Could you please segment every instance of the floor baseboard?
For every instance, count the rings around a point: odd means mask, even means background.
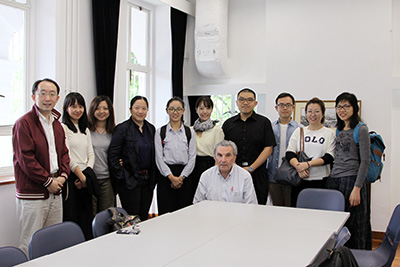
[[[382,241],[385,235],[385,232],[372,231],[372,239],[375,240],[380,240]]]

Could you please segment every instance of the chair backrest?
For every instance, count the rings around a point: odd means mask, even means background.
[[[388,260],[385,266],[391,266],[392,263],[396,254],[397,249],[400,239],[400,204],[396,206],[396,207],[392,214],[390,221],[386,230],[384,239],[380,247],[378,248],[382,253],[387,255]],[[382,251],[384,251],[385,249],[386,253]]]
[[[297,208],[304,208],[325,210],[340,211],[344,211],[345,206],[345,202],[343,194],[339,190],[328,189],[308,188],[301,191],[298,196],[297,203]]]
[[[30,241],[29,246],[29,255],[30,259],[32,259],[56,252],[57,251],[70,247],[85,241],[84,235],[81,229],[77,224],[73,222],[68,221],[62,223],[56,224],[40,229],[33,234]]]
[[[345,225],[339,232],[335,238],[337,240],[335,244],[335,248],[342,246],[350,239],[351,235],[350,231],[349,230]]]
[[[100,212],[96,214],[96,215],[92,222],[92,227],[93,237],[95,238],[103,235],[109,233],[109,227],[107,224],[107,220],[112,216],[111,212],[107,209]],[[117,211],[124,214],[128,214],[123,208],[117,207],[116,206]]]
[[[9,267],[17,265],[25,262],[28,260],[24,252],[23,252],[18,248],[10,246],[5,246],[7,247],[0,247],[0,267]]]

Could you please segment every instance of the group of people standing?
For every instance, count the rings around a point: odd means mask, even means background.
[[[266,204],[269,192],[275,205],[293,206],[299,190],[309,187],[334,188],[342,191],[346,198],[346,208],[351,214],[348,224],[350,231],[356,228],[354,246],[360,248],[369,241],[362,237],[370,230],[368,202],[365,187],[365,175],[368,168],[369,143],[367,126],[360,127],[360,145],[352,143],[352,131],[359,121],[357,100],[354,95],[347,93],[340,95],[336,102],[338,125],[338,136],[330,129],[323,126],[325,107],[323,102],[317,98],[311,99],[306,106],[306,115],[309,126],[305,128],[305,153],[313,160],[300,164],[296,157],[299,147],[299,124],[293,121],[292,113],[295,102],[292,95],[284,93],[277,97],[275,104],[280,118],[271,124],[270,120],[254,111],[257,104],[256,93],[247,87],[238,92],[236,103],[240,113],[225,121],[221,129],[211,118],[213,103],[210,97],[200,97],[194,106],[199,117],[191,128],[184,124],[185,103],[178,97],[171,98],[166,105],[166,112],[169,117],[168,123],[159,129],[146,120],[149,104],[145,96],[135,96],[130,102],[130,118],[116,126],[112,101],[106,96],[98,96],[93,99],[87,112],[84,97],[76,92],[70,93],[64,98],[62,124],[58,121],[61,116],[54,108],[59,98],[60,88],[55,81],[48,79],[36,81],[32,89],[33,109],[16,122],[13,131],[13,141],[17,204],[21,236],[21,249],[26,252],[30,237],[36,230],[55,223],[68,220],[79,223],[87,239],[92,238],[91,222],[96,213],[115,205],[115,194],[119,195],[122,207],[130,214],[140,215],[141,220],[147,220],[154,189],[157,184],[157,202],[159,215],[175,211],[212,196],[208,199]],[[274,183],[274,176],[284,157],[295,167],[303,181],[300,187],[292,188]],[[214,190],[220,186],[227,191],[222,193]],[[215,176],[220,176],[218,183]]]
[[[305,115],[309,126],[305,127],[292,120],[292,115],[295,105],[295,100],[293,96],[287,93],[279,94],[275,101],[279,119],[273,122],[273,128],[277,144],[272,155],[268,160],[267,165],[269,181],[270,194],[274,205],[295,207],[298,195],[304,188],[324,188],[340,190],[345,198],[345,211],[350,212],[350,217],[345,224],[351,232],[351,237],[346,246],[359,249],[371,249],[372,245],[369,202],[365,180],[370,160],[370,142],[367,125],[361,124],[359,132],[359,144],[355,142],[353,138],[354,129],[360,124],[359,109],[357,98],[354,94],[344,92],[336,98],[335,105],[337,124],[337,131],[323,126],[325,118],[325,103],[316,97],[307,102],[305,108]],[[299,186],[294,187],[276,183],[274,178],[284,156],[297,171],[302,180]],[[312,159],[307,162],[298,162],[297,154],[300,150],[301,135],[300,128],[304,129],[304,153]]]

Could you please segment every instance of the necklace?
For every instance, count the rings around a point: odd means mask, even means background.
[[[100,134],[104,134],[106,131],[106,129],[104,129],[101,131],[98,130],[98,128],[96,128],[96,132]]]

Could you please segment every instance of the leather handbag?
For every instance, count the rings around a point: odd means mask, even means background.
[[[281,166],[278,169],[276,173],[274,178],[276,182],[283,185],[287,185],[298,186],[301,182],[302,180],[297,172],[296,168],[291,165],[290,164],[287,160],[286,157],[283,157]],[[304,149],[304,129],[300,127],[300,150],[297,154],[297,158],[299,162],[306,162],[311,160],[313,158],[310,158],[305,154]]]

